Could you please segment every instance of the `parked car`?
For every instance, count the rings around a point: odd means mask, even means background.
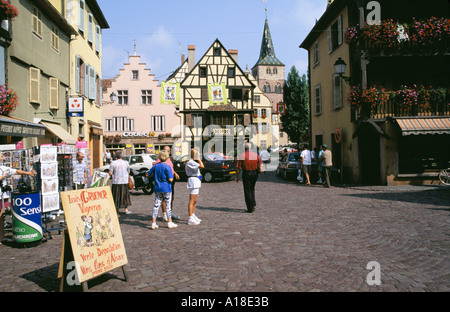
[[[156,160],[153,159],[152,154],[134,154],[136,155],[131,155],[123,156],[123,160],[129,162],[131,170],[132,169],[138,171],[148,171],[151,169],[153,165]],[[109,170],[110,164],[95,169],[102,172],[109,172]]]
[[[282,176],[286,179],[291,178],[295,176],[296,178],[301,163],[300,152],[291,152],[283,155],[278,165],[277,170],[276,169],[277,174]]]
[[[221,154],[217,153],[207,153],[202,155],[202,160],[204,164],[205,168],[201,170],[202,177],[202,181],[207,182],[211,182],[215,180],[215,179],[230,180],[232,176],[236,173],[236,160],[231,160],[225,159]],[[186,155],[173,161],[175,171],[183,180],[187,179],[185,171],[185,165],[187,161],[189,161],[190,157]]]

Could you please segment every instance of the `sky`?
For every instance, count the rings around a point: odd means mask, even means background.
[[[187,49],[188,45],[196,45],[195,58],[196,64],[217,38],[227,50],[238,49],[238,64],[244,71],[248,66],[249,70],[256,64],[259,57],[267,7],[267,16],[277,58],[285,64],[286,76],[294,65],[301,75],[307,73],[307,51],[299,47],[316,22],[326,10],[327,0],[158,0],[96,0],[111,28],[102,30],[102,79],[114,78],[128,61],[128,56],[134,54],[134,46],[136,42],[136,53],[160,82],[164,80],[181,65],[181,54],[188,55]]]

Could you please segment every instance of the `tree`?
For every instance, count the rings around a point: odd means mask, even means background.
[[[302,142],[308,141],[310,119],[309,108],[309,93],[308,82],[305,74],[300,78],[299,74],[294,65],[290,71],[284,86],[284,102],[286,105],[286,114],[281,116],[283,131],[288,134],[290,140],[298,144]]]

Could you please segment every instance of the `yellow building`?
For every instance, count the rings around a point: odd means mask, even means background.
[[[78,32],[78,36],[73,36],[70,46],[70,76],[69,99],[69,112],[70,120],[69,131],[76,139],[88,142],[88,146],[91,152],[91,164],[94,169],[102,165],[103,155],[103,142],[101,78],[102,68],[102,30],[110,28],[96,0],[67,0],[64,9],[66,18],[69,24],[73,26]],[[78,104],[82,103],[83,108],[79,110],[71,111],[71,108],[74,103]]]

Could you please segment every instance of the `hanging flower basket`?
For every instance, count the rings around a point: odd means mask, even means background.
[[[0,20],[10,19],[14,20],[18,15],[18,11],[16,7],[12,5],[6,0],[0,0]]]
[[[6,116],[7,116],[12,113],[15,109],[18,103],[18,98],[15,92],[7,87],[7,85],[0,85],[0,114]]]

